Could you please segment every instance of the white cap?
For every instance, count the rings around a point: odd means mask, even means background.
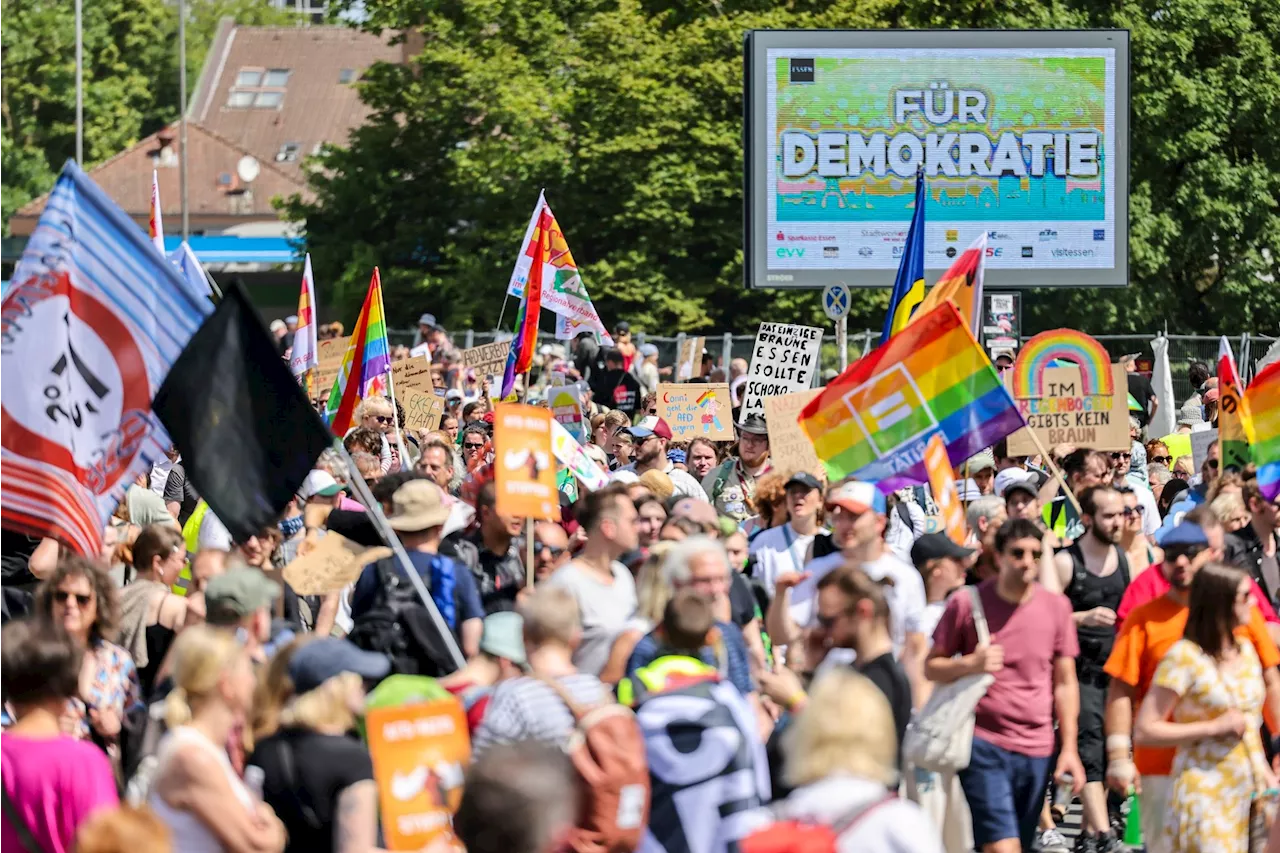
[[[211,550],[231,551],[233,547],[233,540],[228,530],[212,511],[207,511],[202,520],[197,538],[197,551]]]
[[[1037,494],[1036,477],[1032,473],[1019,468],[1010,468],[998,472],[995,478],[994,485],[995,494],[1005,498],[1009,491],[1015,487],[1028,489],[1032,494]]]
[[[342,489],[332,475],[322,470],[312,470],[304,480],[298,491],[298,496],[305,501],[316,495],[330,497],[339,493]]]
[[[628,485],[639,482],[639,477],[634,471],[622,470],[618,470],[610,473],[610,483],[620,482]]]

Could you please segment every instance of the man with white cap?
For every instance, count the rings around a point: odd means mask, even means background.
[[[691,497],[706,501],[708,496],[696,479],[687,472],[677,469],[667,457],[667,447],[674,434],[665,419],[653,415],[641,420],[639,424],[620,430],[631,436],[634,449],[634,462],[621,468],[619,472],[629,471],[639,476],[650,470],[655,470],[665,473],[671,480],[674,487],[674,494],[684,497]]]
[[[1038,496],[1038,488],[1035,475],[1020,468],[1009,468],[999,472],[995,479],[995,494],[1004,499],[1008,518],[1025,518],[1033,520],[1039,519],[1041,511]]]

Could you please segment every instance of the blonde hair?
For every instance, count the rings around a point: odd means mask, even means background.
[[[529,598],[517,608],[522,618],[526,647],[530,649],[550,643],[572,645],[582,628],[578,604],[572,593],[560,587],[546,586],[537,588]]]
[[[165,723],[171,728],[184,725],[192,720],[193,710],[214,694],[224,674],[247,652],[231,631],[204,625],[188,627],[178,635],[171,649],[171,669],[174,687],[165,699]]]
[[[897,740],[892,712],[883,692],[864,676],[848,670],[832,669],[820,677],[813,686],[806,706],[795,722],[783,736],[786,756],[785,777],[790,786],[800,787],[840,773],[878,782],[888,787],[896,784]]]
[[[664,472],[655,469],[646,472],[639,477],[638,483],[644,486],[656,497],[663,502],[669,499],[674,492],[674,485],[670,477]]]
[[[334,727],[346,732],[355,726],[356,717],[349,705],[349,698],[354,691],[362,687],[363,682],[360,675],[350,672],[343,672],[326,680],[317,687],[290,700],[279,714],[279,726],[284,727],[301,727],[315,731]]]
[[[364,398],[358,406],[355,415],[355,422],[358,424],[362,422],[365,416],[369,414],[372,410],[385,408],[391,412],[391,417],[395,418],[396,414],[394,405],[386,396],[375,394]]]
[[[267,666],[260,670],[254,694],[254,702],[251,720],[251,728],[255,741],[260,741],[274,734],[279,728],[282,709],[295,694],[295,687],[288,673],[289,664],[298,649],[315,638],[315,634],[303,634],[273,655]]]
[[[172,839],[168,826],[147,807],[132,807],[123,805],[119,808],[98,811],[81,824],[76,832],[74,853],[136,853],[141,850],[150,853],[169,853],[172,849]]]
[[[1219,521],[1225,526],[1241,515],[1248,513],[1242,494],[1230,491],[1219,495],[1210,502],[1210,509]]]
[[[655,625],[660,624],[664,617],[666,606],[672,596],[673,590],[666,580],[661,568],[666,556],[673,546],[673,542],[663,541],[654,544],[636,576],[636,592],[638,603],[637,616]]]

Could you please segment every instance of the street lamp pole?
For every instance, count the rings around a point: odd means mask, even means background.
[[[185,0],[178,0],[177,4],[179,20],[178,27],[179,57],[180,119],[180,186],[181,208],[181,229],[183,242],[189,240],[188,175],[187,103],[187,79],[185,29],[186,7]]]
[[[75,52],[75,157],[77,165],[83,165],[83,43],[82,20],[82,0],[74,0]]]

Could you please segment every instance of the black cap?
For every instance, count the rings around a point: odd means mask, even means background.
[[[619,321],[615,326],[615,331],[621,333],[625,333],[630,332],[630,324],[626,321]]]
[[[911,551],[911,558],[914,565],[919,568],[932,559],[949,558],[960,560],[966,559],[975,553],[974,549],[965,548],[958,545],[942,532],[923,534],[913,545]]]
[[[784,488],[788,489],[793,485],[802,485],[808,489],[819,490],[823,487],[821,483],[814,475],[806,471],[799,471],[792,475],[787,481]]]
[[[762,415],[754,414],[747,416],[738,427],[739,431],[743,433],[748,433],[756,435],[767,435],[768,431],[766,421]]]

